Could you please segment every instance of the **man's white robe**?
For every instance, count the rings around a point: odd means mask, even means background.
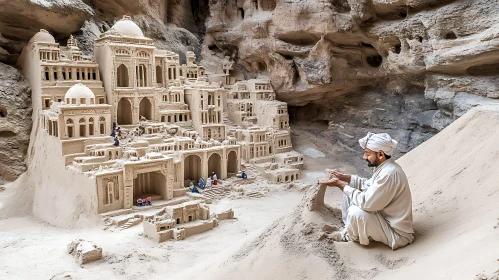
[[[370,179],[361,178],[355,175],[351,175],[351,180],[347,186],[343,189],[344,195],[342,208],[343,212],[343,220],[345,224],[345,229],[350,239],[361,242],[359,244],[368,245],[370,240],[380,241],[394,249],[405,246],[414,240],[412,224],[412,198],[407,178],[401,167],[391,159],[389,159],[377,167],[373,175]]]

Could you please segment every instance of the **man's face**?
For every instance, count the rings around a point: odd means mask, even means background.
[[[375,167],[379,166],[380,163],[381,165],[381,161],[380,157],[382,157],[381,154],[381,152],[375,152],[367,148],[366,147],[365,152],[363,158],[363,159],[367,161],[369,167]]]

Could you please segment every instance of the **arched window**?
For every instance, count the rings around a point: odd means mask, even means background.
[[[73,138],[74,136],[74,123],[72,119],[67,119],[66,124],[67,134],[68,138]]]
[[[85,118],[81,118],[79,121],[79,136],[82,137],[86,137],[86,120]]]
[[[94,118],[90,118],[89,121],[89,136],[93,136],[94,134]]]
[[[99,123],[100,133],[102,135],[106,134],[105,126],[106,122],[106,121],[104,117],[100,117],[99,119]]]
[[[158,65],[157,67],[156,65],[156,83],[160,86],[162,86],[163,82],[163,78],[162,67]]]
[[[129,78],[128,71],[127,67],[123,64],[121,64],[117,69],[117,87],[129,87]]]
[[[48,67],[45,67],[44,72],[44,77],[45,79],[43,80],[48,81],[50,80],[49,69]]]

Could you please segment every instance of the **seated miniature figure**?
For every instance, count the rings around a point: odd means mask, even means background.
[[[208,188],[211,188],[212,186],[212,178],[210,177],[207,178],[206,186],[204,187]]]
[[[241,178],[243,179],[247,179],[247,173],[246,175],[245,171],[241,171]]]
[[[138,198],[137,201],[137,206],[142,206],[143,204],[143,200],[140,198]]]
[[[199,193],[199,190],[195,187],[197,186],[193,186],[192,191],[192,193]]]
[[[114,140],[114,144],[113,145],[115,146],[119,146],[120,143],[117,137],[115,137]]]
[[[152,205],[151,200],[152,202],[152,198],[151,197],[147,197],[146,200],[146,205],[152,206],[150,205]]]
[[[204,179],[205,178],[201,177],[199,183],[199,187],[203,190],[205,188],[205,184]]]
[[[215,172],[213,172],[212,175],[213,185],[217,185],[217,176]]]

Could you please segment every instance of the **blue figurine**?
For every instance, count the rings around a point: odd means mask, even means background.
[[[204,178],[202,177],[201,176],[199,183],[199,188],[203,190],[204,190],[205,186]]]

